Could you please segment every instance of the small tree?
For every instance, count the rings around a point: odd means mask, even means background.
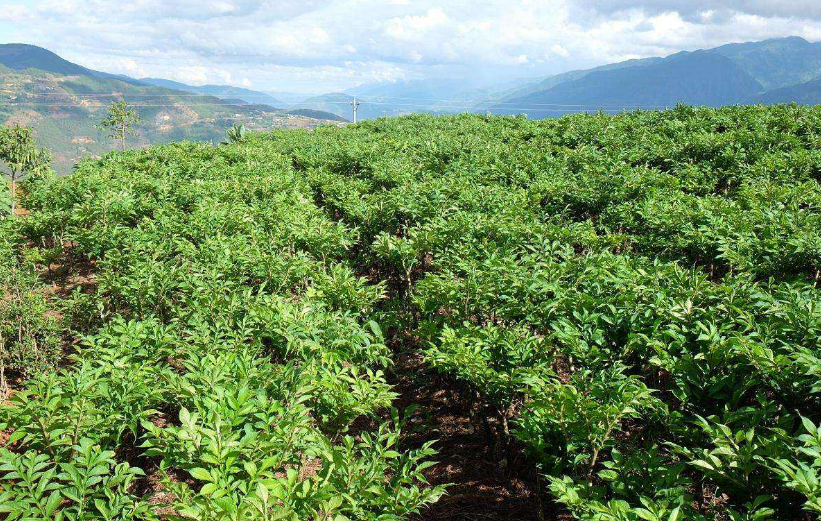
[[[48,150],[38,148],[31,128],[17,126],[0,128],[0,162],[5,163],[8,169],[5,173],[11,180],[11,215],[15,215],[16,201],[16,187],[17,181],[28,174],[48,167],[51,157]]]
[[[125,100],[114,102],[109,106],[107,116],[100,124],[100,128],[109,132],[109,137],[120,141],[121,145],[121,150],[125,151],[125,144],[128,133],[131,133],[136,125],[140,124],[140,117],[136,110],[128,105]]]

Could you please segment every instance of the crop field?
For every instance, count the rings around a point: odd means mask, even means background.
[[[219,147],[182,142],[83,161],[69,177],[36,176],[24,182],[22,204],[30,214],[0,221],[0,350],[5,403],[0,411],[0,520],[90,520],[155,519],[333,521],[437,519],[573,519],[597,521],[785,521],[818,519],[821,505],[821,109],[790,106],[701,109],[682,106],[666,112],[579,115],[543,121],[473,116],[386,118],[343,128],[258,133]],[[414,402],[408,391],[424,388],[452,397],[464,413],[464,430],[483,442],[460,459],[466,465],[482,462],[497,479],[520,482],[524,507],[506,511],[471,500],[470,484],[454,482],[437,462],[453,449],[437,424],[437,410]]]

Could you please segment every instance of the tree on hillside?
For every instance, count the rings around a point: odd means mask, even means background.
[[[100,124],[100,128],[109,132],[109,137],[120,141],[121,146],[121,150],[125,151],[125,145],[126,139],[129,133],[133,132],[134,127],[140,123],[140,117],[136,110],[128,105],[126,101],[122,100],[118,102],[114,102],[109,106],[107,116]]]
[[[51,155],[48,150],[38,148],[32,128],[16,126],[0,128],[0,161],[6,165],[7,169],[4,173],[11,179],[11,215],[15,214],[16,198],[16,185],[18,180],[31,173],[48,168],[51,160]]]

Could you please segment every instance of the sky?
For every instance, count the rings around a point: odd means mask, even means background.
[[[821,1],[815,0],[260,0],[132,0],[126,3],[108,0],[0,0],[0,43],[28,43],[43,46],[76,63],[99,70],[139,77],[161,77],[193,84],[228,84],[266,91],[319,93],[342,90],[362,84],[433,78],[455,77],[499,83],[519,78],[532,78],[634,58],[659,56],[729,43],[798,35],[812,41],[821,41]]]

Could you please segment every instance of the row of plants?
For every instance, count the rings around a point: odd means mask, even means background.
[[[62,358],[62,348],[67,330],[65,315],[70,308],[52,295],[49,287],[39,279],[38,272],[42,261],[36,249],[27,248],[15,221],[9,218],[0,220],[0,399],[5,400],[8,395],[11,381],[50,371],[59,364]]]
[[[546,495],[578,519],[599,521],[766,520],[811,519],[821,513],[821,385],[821,304],[817,287],[821,265],[821,109],[793,106],[702,109],[681,106],[671,111],[581,115],[541,121],[512,118],[411,116],[306,132],[234,133],[221,147],[180,144],[114,155],[82,164],[70,179],[37,178],[26,187],[24,205],[33,212],[13,226],[43,256],[54,250],[95,264],[97,291],[72,303],[82,341],[65,369],[36,375],[3,411],[12,439],[4,453],[1,484],[14,518],[61,516],[73,519],[177,517],[197,519],[404,519],[437,499],[444,491],[424,483],[434,446],[402,448],[402,413],[389,411],[397,395],[388,383],[393,354],[385,334],[423,352],[427,365],[475,398],[477,428],[485,430],[500,461],[521,448],[539,475]],[[157,507],[150,487],[160,488],[172,498]]]
[[[483,414],[499,421],[483,423],[503,448],[515,439],[529,454],[555,500],[581,520],[795,519],[819,514],[821,460],[818,449],[821,307],[817,285],[821,266],[819,128],[821,110],[794,106],[703,109],[680,107],[671,111],[620,115],[582,115],[534,123],[520,118],[418,117],[365,123],[349,130],[259,137],[259,147],[272,147],[291,155],[330,214],[361,231],[360,263],[375,267],[403,304],[394,306],[393,322],[414,331],[430,365],[480,396]]]
[[[22,239],[17,251],[27,248],[95,266],[94,292],[75,299],[77,347],[67,347],[65,363],[53,371],[35,371],[2,408],[0,428],[11,436],[0,453],[0,510],[7,519],[128,519],[325,520],[404,519],[440,497],[442,488],[426,486],[422,473],[434,453],[431,443],[411,450],[401,446],[402,413],[391,409],[395,395],[384,374],[392,362],[380,328],[371,316],[385,289],[356,275],[347,261],[357,232],[328,218],[313,202],[310,188],[277,152],[259,153],[248,147],[183,144],[115,155],[83,164],[68,178],[35,177],[26,183],[22,204],[32,213],[25,218],[8,220]]]

